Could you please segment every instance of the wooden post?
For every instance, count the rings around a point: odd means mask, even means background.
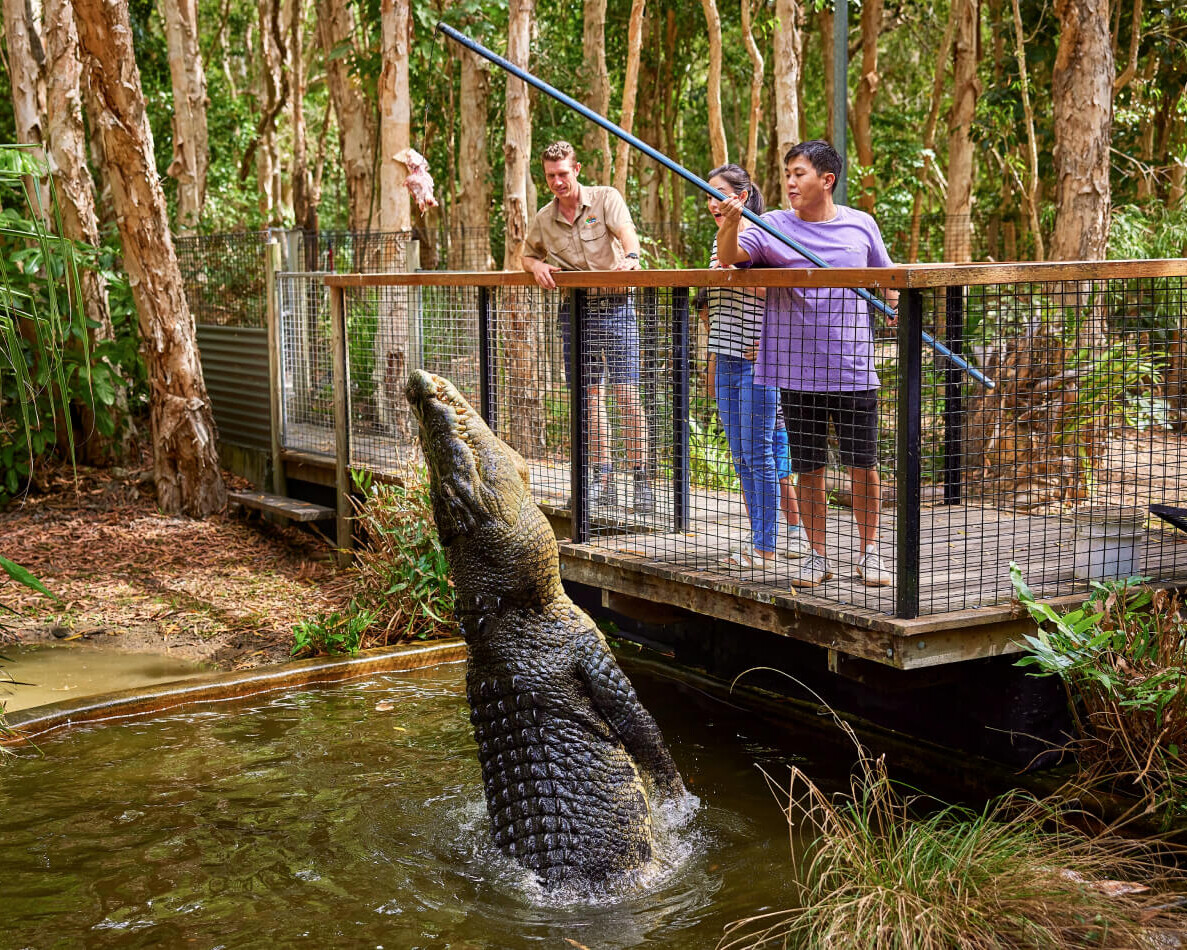
[[[266,306],[268,361],[270,400],[270,435],[272,470],[271,489],[274,494],[283,496],[287,494],[286,477],[282,452],[282,419],[283,415],[281,362],[280,315],[276,276],[280,262],[280,246],[274,236],[266,246]]]
[[[347,371],[347,344],[345,320],[345,289],[340,286],[329,286],[331,329],[333,405],[334,410],[337,529],[337,561],[340,566],[346,566],[350,563],[352,543],[351,518],[353,513],[350,496],[351,484],[350,474],[349,381]]]

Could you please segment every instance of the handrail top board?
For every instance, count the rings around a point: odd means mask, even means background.
[[[757,268],[732,270],[686,269],[628,271],[558,271],[553,274],[559,288],[688,287],[832,287],[903,290],[937,287],[1167,277],[1187,277],[1187,258],[1149,260],[900,265],[887,268]],[[325,274],[323,280],[330,287],[446,286],[533,287],[536,283],[530,275],[516,271],[470,272],[424,271],[412,273]]]

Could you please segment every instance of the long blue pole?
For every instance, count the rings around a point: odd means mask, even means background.
[[[438,22],[437,30],[462,45],[555,99],[639,150],[715,199],[725,201],[727,197],[708,183],[638,138],[587,107],[478,43],[444,22]],[[787,246],[817,267],[830,268],[829,264],[813,252],[772,226],[749,210],[742,208],[742,214],[747,220]],[[948,359],[988,388],[994,388],[994,382],[924,331],[922,339],[938,353]],[[852,288],[857,295],[891,318],[896,317],[895,310],[863,288]]]

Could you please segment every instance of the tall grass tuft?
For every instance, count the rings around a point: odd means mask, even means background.
[[[830,796],[794,766],[788,788],[777,787],[787,817],[799,883],[796,907],[738,921],[728,927],[717,949],[770,947],[929,950],[980,950],[990,948],[1152,947],[1181,945],[1172,941],[1187,931],[1187,917],[1164,852],[1154,845],[1080,831],[1059,803],[1012,792],[978,811],[906,795],[889,780],[884,760],[870,756],[847,725],[841,724],[860,752],[849,791]]]
[[[1078,735],[1071,746],[1079,772],[1074,783],[1084,788],[1107,786],[1109,790],[1135,796],[1142,808],[1166,829],[1187,819],[1187,625],[1178,594],[1123,582],[1093,585],[1091,596],[1081,607],[1062,613],[1035,600],[1016,565],[1011,563],[1011,577],[1018,599],[1039,625],[1035,635],[1026,637],[1027,654],[1017,663],[1042,675],[1059,675],[1065,686]]]

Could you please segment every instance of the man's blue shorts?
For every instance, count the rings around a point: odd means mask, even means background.
[[[604,379],[612,385],[632,384],[638,386],[640,379],[640,358],[638,330],[632,300],[628,294],[605,294],[598,296],[591,294],[587,296],[586,323],[586,351],[582,356],[582,362],[586,370],[586,383],[593,386],[601,385]],[[558,315],[563,344],[565,371],[567,381],[571,356],[571,343],[569,302],[567,296],[561,303]]]

